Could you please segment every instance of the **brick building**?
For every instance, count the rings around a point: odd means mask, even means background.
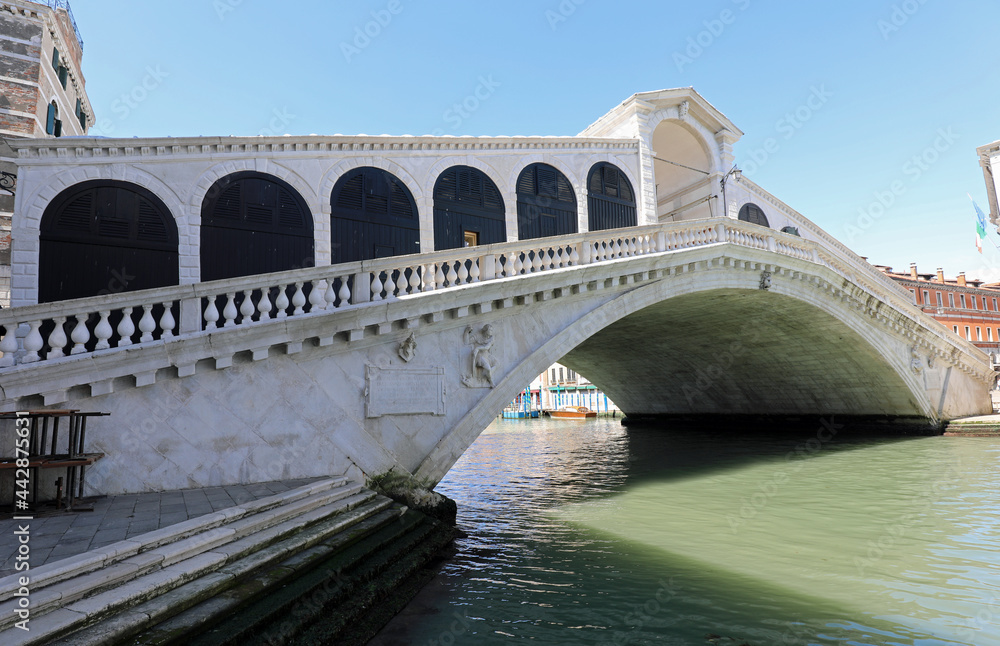
[[[0,138],[41,138],[85,135],[94,122],[93,111],[85,90],[85,80],[81,70],[83,43],[67,0],[46,0],[41,2],[15,1],[0,2]],[[16,186],[11,186],[17,173],[13,150],[0,139],[0,170],[9,175],[0,189],[0,305],[9,303],[10,279],[10,232]]]
[[[895,273],[891,267],[874,265],[913,294],[914,301],[922,310],[959,335],[991,355],[994,367],[1000,376],[1000,284],[967,279],[963,271],[954,279],[945,278],[943,270],[939,267],[934,274],[920,274],[915,263],[911,263],[909,274]]]

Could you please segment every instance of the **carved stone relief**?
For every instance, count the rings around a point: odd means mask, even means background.
[[[464,344],[472,346],[470,361],[471,372],[463,375],[462,380],[463,385],[470,388],[492,388],[496,385],[493,372],[498,363],[492,352],[494,341],[493,326],[487,323],[478,334],[470,325],[465,330],[463,336]]]

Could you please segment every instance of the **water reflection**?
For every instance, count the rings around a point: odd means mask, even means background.
[[[520,638],[543,644],[896,644],[993,646],[1000,643],[1000,518],[997,507],[1000,443],[990,439],[821,437],[814,432],[801,435],[623,429],[616,420],[573,422],[511,420],[492,424],[438,487],[459,502],[459,523],[469,536],[417,606],[424,610],[384,632],[374,643],[501,644]]]

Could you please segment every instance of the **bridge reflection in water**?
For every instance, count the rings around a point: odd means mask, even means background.
[[[586,424],[547,421],[495,423],[488,428],[438,487],[459,502],[459,526],[470,535],[460,542],[460,553],[410,606],[372,644],[429,643],[498,644],[517,638],[556,644],[706,643],[710,634],[757,646],[817,643],[887,644],[940,643],[985,646],[1000,644],[1000,580],[992,574],[1000,563],[996,541],[1000,520],[988,511],[1000,482],[1000,445],[992,439],[957,441],[947,438],[856,437],[820,428],[763,432],[749,437],[739,431],[709,436],[696,429],[621,426],[610,419]]]

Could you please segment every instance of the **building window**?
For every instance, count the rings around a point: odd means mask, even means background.
[[[965,330],[965,334],[966,340],[971,341],[971,333],[970,326],[966,326],[964,328]]]
[[[955,301],[953,292],[948,294],[949,307],[951,308],[955,308]]]
[[[986,329],[987,335],[987,339],[988,343],[993,341],[992,329],[987,327]]]
[[[559,371],[559,380],[560,382],[565,380],[564,375],[564,368],[560,366]]]
[[[981,342],[983,340],[982,335],[981,327],[977,326],[976,331],[977,341]]]
[[[936,298],[937,306],[939,307],[943,307],[943,300],[942,293],[938,291],[937,293],[936,291]]]
[[[962,309],[966,309],[968,308],[965,294],[961,294],[960,297],[961,307]]]
[[[56,137],[60,137],[62,133],[62,122],[58,117],[58,108],[55,101],[53,101],[49,104],[48,108],[46,124],[46,133]]]
[[[60,66],[60,55],[58,49],[53,48],[52,66],[54,70],[58,71]]]
[[[993,311],[998,311],[997,299],[995,298],[992,299]]]
[[[523,169],[516,182],[517,200],[518,235],[521,240],[575,233],[578,229],[578,212],[574,188],[567,178],[557,169],[547,164],[533,163]]]
[[[913,300],[914,304],[918,304],[917,294],[915,289],[910,289],[911,293],[913,296]]]
[[[65,90],[67,86],[68,73],[68,69],[64,66],[60,66],[58,70],[58,75],[62,88]]]
[[[588,214],[589,230],[593,231],[633,226],[637,223],[636,201],[633,189],[625,174],[617,167],[609,163],[599,162],[592,167],[588,179]]]
[[[557,379],[556,378],[556,368],[551,368],[551,377],[550,381],[554,383]]]
[[[764,213],[756,204],[748,203],[741,208],[738,215],[738,220],[748,222],[769,228],[769,223]]]
[[[957,325],[953,325],[953,330],[957,335],[959,332],[958,327]]]
[[[930,304],[929,299],[929,294],[928,290],[924,290],[922,291],[923,301],[923,305],[928,305]]]

